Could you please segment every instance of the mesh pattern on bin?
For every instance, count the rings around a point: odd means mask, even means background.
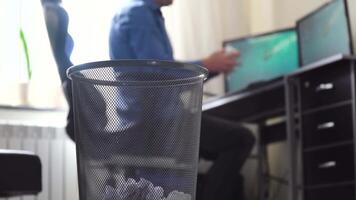
[[[179,191],[191,195],[194,199],[196,182],[200,124],[202,87],[203,79],[201,72],[177,66],[172,66],[168,63],[157,65],[147,65],[143,63],[129,66],[108,66],[91,66],[87,69],[83,68],[70,73],[73,83],[73,92],[75,127],[75,132],[77,144],[80,194],[81,199],[90,200],[105,199],[105,189],[109,186],[113,188],[121,187],[130,177],[138,182],[141,178],[150,181],[153,185],[162,187],[167,197],[172,191]]]

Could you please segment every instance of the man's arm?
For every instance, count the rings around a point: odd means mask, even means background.
[[[205,67],[209,70],[209,74],[208,79],[214,77],[220,73],[225,73],[229,72],[238,64],[237,61],[237,57],[241,54],[237,51],[230,52],[226,52],[225,50],[221,50],[212,54],[206,58],[199,61],[190,62],[190,63],[199,65]]]
[[[133,19],[134,22],[129,31],[130,39],[130,44],[136,55],[137,59],[152,59],[169,60],[174,61],[172,50],[168,38],[165,38],[160,29],[155,22],[151,15],[145,15],[144,12],[139,13],[135,11],[135,16]],[[231,52],[227,52],[223,49],[222,49],[201,60],[202,61],[191,62],[189,63],[197,64],[206,67],[210,73],[210,77],[214,76],[220,73],[230,72],[237,64],[237,58],[239,55],[238,51]]]

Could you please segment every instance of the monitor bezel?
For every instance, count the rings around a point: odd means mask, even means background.
[[[312,63],[303,63],[303,58],[301,52],[302,52],[301,45],[300,34],[300,30],[299,28],[301,23],[308,18],[315,15],[321,10],[325,9],[328,6],[338,0],[332,0],[326,3],[325,3],[316,9],[309,13],[304,16],[298,20],[297,19],[296,26],[296,30],[298,39],[297,40],[298,44],[297,47],[298,45],[299,66],[302,67]],[[354,52],[353,46],[353,42],[351,26],[349,10],[349,8],[347,0],[342,0],[344,3],[346,17],[348,33],[349,37],[349,41],[350,54],[352,55]]]
[[[225,48],[228,43],[237,42],[241,41],[255,38],[262,37],[278,33],[288,32],[292,31],[297,32],[296,29],[296,27],[287,27],[289,28],[285,28],[271,31],[257,34],[240,37],[235,39],[231,39],[223,41],[223,48]],[[227,73],[224,73],[224,89],[225,93],[229,92],[227,76]],[[299,46],[298,48],[299,43],[297,40],[298,55],[299,53]],[[231,93],[238,92],[241,90],[238,90],[233,92]],[[298,62],[298,67],[300,67],[299,63]],[[275,79],[276,79],[280,77],[275,77]],[[298,39],[298,36],[297,37]]]

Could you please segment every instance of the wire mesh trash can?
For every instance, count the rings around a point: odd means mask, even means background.
[[[207,69],[194,65],[163,61],[141,60],[124,60],[120,61],[105,61],[85,64],[71,67],[67,73],[72,82],[76,148],[77,152],[79,186],[80,200],[139,200],[143,199],[152,200],[195,199],[201,115],[203,82],[207,75]]]

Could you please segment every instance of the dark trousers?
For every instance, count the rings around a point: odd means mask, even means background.
[[[228,200],[237,200],[239,195],[237,194],[241,168],[250,154],[251,151],[255,142],[255,138],[249,130],[234,122],[226,120],[216,117],[207,115],[203,113],[202,118],[200,145],[200,157],[205,159],[214,161],[213,165],[205,176],[204,181],[204,186],[201,200],[217,200],[221,199]]]

